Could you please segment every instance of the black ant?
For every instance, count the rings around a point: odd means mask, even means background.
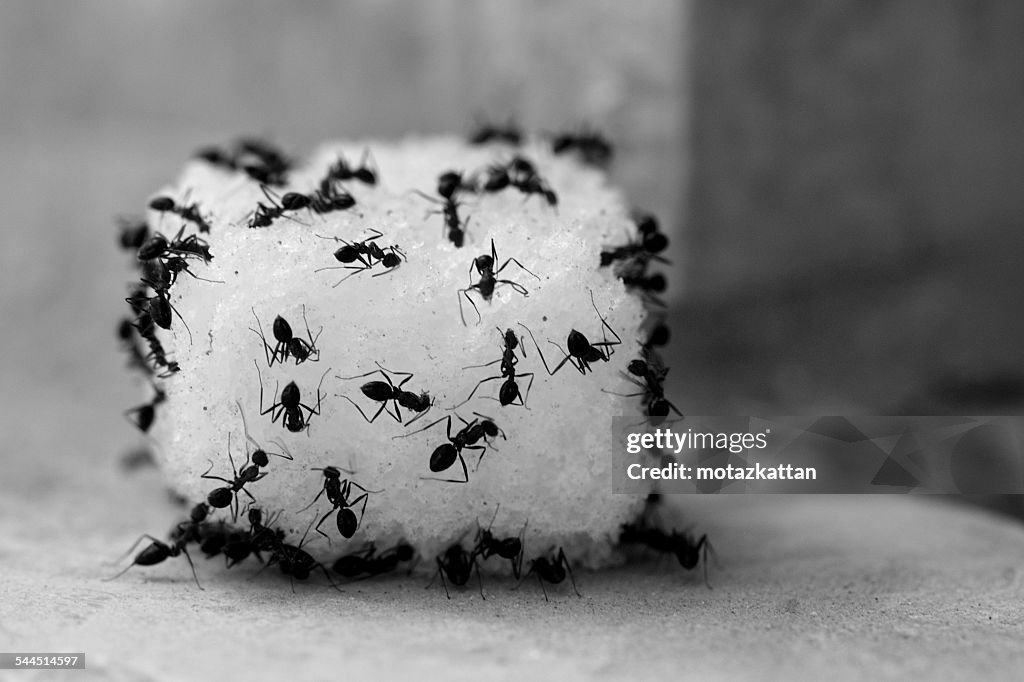
[[[429,588],[439,575],[447,597],[451,599],[447,584],[446,577],[453,585],[461,587],[467,584],[475,568],[477,576],[480,594],[482,599],[486,599],[482,587],[482,578],[476,560],[475,552],[465,550],[461,545],[461,539],[455,543],[451,545],[441,554],[436,557],[438,569],[434,577],[425,588]]]
[[[174,538],[169,544],[147,534],[141,535],[123,556],[130,555],[142,540],[147,539],[151,541],[149,545],[136,555],[131,564],[117,574],[103,581],[115,580],[135,566],[150,566],[158,564],[169,558],[184,554],[189,564],[198,588],[202,590],[194,565],[186,547],[188,543],[196,541],[198,528],[208,515],[209,509],[206,504],[201,503],[192,508],[190,520],[179,524],[173,532]]]
[[[146,356],[146,360],[151,360],[157,368],[164,368],[163,372],[156,374],[156,378],[167,378],[180,371],[180,367],[176,361],[168,360],[165,349],[156,334],[155,325],[149,313],[142,311],[131,325],[148,344],[150,351]]]
[[[382,248],[374,241],[384,235],[376,229],[371,229],[372,236],[360,242],[350,242],[337,237],[328,237],[317,235],[320,239],[328,239],[344,244],[332,254],[337,261],[347,265],[318,268],[313,272],[338,269],[348,269],[354,271],[331,286],[336,287],[353,275],[372,269],[375,265],[381,264],[386,270],[371,276],[378,277],[389,273],[400,266],[406,255],[395,245]],[[360,265],[348,265],[357,261]]]
[[[412,190],[428,200],[442,206],[441,211],[431,211],[426,214],[442,213],[444,218],[444,228],[447,232],[446,237],[459,249],[463,246],[470,221],[469,217],[463,223],[458,213],[458,207],[462,205],[458,200],[458,193],[463,192],[476,192],[475,184],[456,171],[448,171],[441,174],[438,179],[437,192],[441,199],[434,198],[417,190]]]
[[[147,224],[144,220],[136,218],[118,218],[119,240],[119,244],[122,249],[128,251],[137,251],[146,242],[149,237],[149,228]]]
[[[524,271],[540,281],[540,278],[514,258],[509,258],[499,267],[495,271],[495,265],[498,261],[494,240],[491,239],[491,254],[482,254],[473,259],[469,269],[471,285],[458,291],[469,301],[478,315],[478,323],[483,320],[478,308],[468,293],[474,290],[479,293],[484,301],[491,301],[496,285],[500,283],[510,285],[514,291],[524,296],[528,296],[528,290],[519,283],[506,279],[497,279],[496,275],[500,274],[510,263],[514,263]],[[481,278],[476,282],[471,282],[474,268]],[[460,316],[464,325],[466,325],[460,296]]]
[[[370,577],[392,572],[397,569],[399,563],[412,562],[416,555],[415,549],[408,543],[401,541],[391,548],[377,555],[375,546],[372,542],[359,551],[339,557],[332,565],[332,570],[346,578],[352,579],[364,574]]]
[[[515,369],[519,360],[515,350],[521,345],[521,341],[512,329],[507,329],[502,336],[503,340],[502,358],[483,365],[463,367],[466,369],[490,366],[500,362],[500,374],[480,380],[463,403],[464,404],[470,400],[481,385],[487,382],[504,379],[499,391],[498,400],[502,406],[513,405],[518,398],[520,405],[525,406],[525,401],[533,384],[534,373],[516,373]],[[517,379],[529,377],[525,395],[520,392]],[[523,353],[525,358],[525,349]]]
[[[657,220],[650,214],[643,213],[634,215],[634,220],[639,233],[639,239],[606,251],[602,251],[600,255],[600,263],[601,267],[609,266],[616,262],[623,262],[622,274],[624,276],[643,276],[647,265],[652,259],[668,265],[669,261],[658,255],[668,247],[668,237],[660,231]]]
[[[574,329],[571,330],[567,338],[568,354],[557,344],[548,340],[566,355],[553,371],[548,366],[531,330],[521,323],[520,324],[530,335],[549,375],[554,375],[568,362],[582,374],[592,371],[591,364],[598,361],[608,362],[614,351],[614,346],[621,345],[621,339],[618,335],[610,326],[598,310],[591,291],[592,304],[602,323],[602,332],[603,338],[602,342],[591,343],[584,334]],[[606,328],[615,337],[615,341],[608,341],[604,332]]]
[[[332,505],[332,509],[323,515],[315,526],[315,530],[330,541],[329,537],[320,530],[320,526],[332,513],[337,512],[336,523],[338,531],[344,538],[349,539],[355,534],[363,517],[370,493],[379,491],[369,491],[353,481],[341,478],[341,469],[334,466],[312,469],[322,471],[324,476],[323,484],[321,490],[311,503],[304,508],[300,512],[314,505],[322,495],[326,494],[328,500]],[[363,493],[354,499],[350,499],[354,487]],[[362,506],[358,518],[352,509],[361,502]]]
[[[417,413],[405,426],[409,426],[429,411],[433,403],[428,393],[424,392],[419,394],[413,392],[402,390],[403,386],[413,378],[414,374],[389,370],[376,362],[379,369],[365,374],[347,377],[337,376],[342,380],[349,380],[367,377],[379,373],[384,377],[385,381],[372,381],[363,384],[360,389],[364,396],[380,404],[379,408],[372,418],[367,417],[361,408],[352,399],[345,396],[341,396],[354,405],[359,412],[368,423],[373,423],[381,413],[385,411],[390,400],[394,408],[394,413],[387,411],[390,416],[400,423],[404,423],[399,408],[403,407]],[[390,379],[389,374],[405,377],[396,385]]]
[[[623,284],[627,287],[638,289],[643,292],[643,298],[647,302],[660,307],[666,307],[666,303],[653,294],[662,293],[667,289],[667,282],[665,277],[662,273],[657,273],[649,276],[645,275],[627,276],[622,278]]]
[[[703,559],[704,567],[704,583],[711,590],[707,575],[708,565],[707,557],[709,552],[715,557],[715,551],[705,533],[698,539],[686,531],[681,532],[673,530],[669,533],[645,523],[623,525],[619,542],[629,544],[644,544],[655,551],[665,554],[673,554],[684,569],[693,570]]]
[[[321,184],[320,188],[307,195],[308,207],[316,213],[321,214],[347,210],[355,206],[357,202],[353,196],[347,192],[337,190],[332,184]]]
[[[337,584],[332,580],[325,567],[302,548],[312,524],[312,520],[298,546],[283,542],[279,536],[268,536],[270,547],[272,555],[264,566],[264,569],[276,564],[278,565],[282,574],[287,576],[291,579],[303,581],[309,578],[313,569],[318,568],[322,571],[329,584],[336,590],[341,591]],[[292,588],[294,592],[294,582]]]
[[[511,118],[504,125],[496,124],[485,121],[478,122],[477,127],[469,134],[468,141],[470,145],[479,145],[496,142],[516,146],[521,145],[523,133]]]
[[[141,345],[137,340],[138,331],[130,318],[122,318],[117,327],[117,336],[121,343],[123,349],[129,356],[128,367],[133,367],[144,373],[152,376],[154,372],[150,366],[144,353]]]
[[[311,203],[310,197],[296,192],[290,192],[281,197],[272,194],[265,183],[261,183],[261,190],[270,203],[268,205],[259,200],[248,224],[249,228],[258,228],[269,227],[276,219],[284,217],[286,213],[309,208]]]
[[[377,172],[366,164],[370,153],[366,148],[358,166],[352,167],[340,153],[336,162],[329,167],[321,184],[322,189],[335,182],[343,182],[353,179],[370,186],[375,186],[377,182]]]
[[[535,574],[537,577],[546,601],[550,601],[543,582],[554,584],[562,583],[568,575],[576,596],[581,597],[576,586],[570,562],[566,556],[563,549],[559,548],[557,554],[553,553],[554,547],[548,551],[552,554],[551,558],[544,556],[530,561],[530,567],[526,575]]]
[[[509,186],[514,187],[524,194],[540,194],[551,207],[557,206],[558,200],[557,195],[546,182],[537,172],[534,164],[524,157],[516,155],[507,163],[498,163],[487,167],[484,172],[484,177],[479,186],[480,191],[491,193],[498,192]]]
[[[245,489],[246,485],[260,480],[266,476],[268,472],[260,472],[260,465],[254,464],[246,464],[240,472],[235,467],[231,453],[230,443],[231,435],[229,431],[228,438],[228,453],[234,479],[228,479],[218,476],[208,475],[215,465],[211,460],[209,469],[200,476],[204,479],[221,481],[227,483],[227,487],[220,487],[213,490],[207,495],[207,503],[212,507],[218,509],[232,507],[232,517],[236,520],[238,512],[237,492],[244,492],[252,501],[256,499]]]
[[[509,561],[515,579],[519,580],[521,576],[521,571],[524,553],[524,543],[526,523],[517,537],[498,539],[490,532],[500,507],[496,508],[490,523],[486,529],[478,527],[478,531],[476,536],[474,553],[485,560],[493,556],[498,556]]]
[[[142,261],[142,280],[150,282],[152,287],[157,290],[171,290],[181,272],[185,272],[195,279],[208,282],[225,283],[220,280],[213,280],[197,276],[190,268],[188,259],[181,256],[169,256]]]
[[[209,233],[211,229],[209,223],[201,216],[197,203],[185,204],[186,203],[179,204],[171,197],[164,195],[152,199],[149,203],[149,208],[160,213],[170,212],[178,216],[184,220],[194,223],[198,228],[201,233]]]
[[[291,161],[282,152],[267,141],[254,138],[242,138],[236,141],[233,159],[234,166],[240,169],[251,178],[264,185],[283,186],[286,182],[287,174],[291,167]]]
[[[150,402],[144,404],[125,411],[126,418],[144,433],[148,433],[155,419],[156,413],[156,407],[166,401],[167,397],[165,392],[154,385],[154,395]],[[134,420],[131,415],[135,415]]]
[[[312,416],[320,414],[321,402],[323,395],[319,392],[324,379],[330,368],[322,375],[317,391],[317,407],[313,408],[301,402],[301,395],[300,390],[294,381],[290,381],[281,392],[280,401],[276,403],[277,395],[277,387],[274,396],[275,401],[267,408],[263,409],[263,386],[262,377],[259,371],[258,364],[254,361],[257,370],[260,383],[260,416],[271,414],[273,423],[283,416],[282,424],[290,432],[297,433],[307,429]],[[304,414],[303,410],[307,411],[308,415]]]
[[[315,337],[312,335],[306,318],[305,307],[303,304],[302,314],[309,341],[294,335],[290,324],[280,314],[275,318],[272,327],[273,335],[276,341],[275,347],[271,348],[267,342],[258,316],[253,307],[251,310],[257,322],[258,330],[249,328],[262,339],[269,368],[272,367],[275,361],[282,363],[290,357],[294,358],[296,366],[306,361],[318,361],[320,350],[315,346],[318,339],[323,330],[322,326]]]
[[[613,146],[601,133],[588,128],[584,128],[577,133],[558,133],[553,136],[551,144],[554,154],[559,155],[573,151],[577,152],[586,164],[600,167],[607,166],[613,155]]]
[[[168,294],[170,288],[164,283],[159,283],[143,278],[142,283],[154,290],[154,296],[145,296],[143,292],[135,291],[133,295],[125,299],[138,313],[147,315],[158,327],[170,331],[172,320],[172,313],[177,315],[185,327],[189,337],[190,345],[192,341],[192,336],[189,327],[175,307],[170,302]]]
[[[196,235],[192,235],[182,238],[185,227],[183,226],[173,239],[169,239],[161,233],[157,232],[140,246],[137,252],[137,258],[140,262],[158,258],[163,259],[173,255],[183,258],[198,258],[207,263],[213,259],[207,242]]]
[[[642,396],[647,416],[653,419],[657,418],[659,423],[668,416],[670,411],[674,412],[680,417],[684,417],[676,406],[665,398],[663,384],[669,369],[662,366],[654,356],[648,354],[648,360],[635,359],[628,364],[626,378],[644,390],[640,392],[631,394],[624,394],[602,391],[622,397],[631,397]]]
[[[501,437],[507,439],[504,433],[489,417],[473,412],[478,418],[469,423],[459,416],[455,415],[465,426],[453,436],[451,415],[447,415],[420,429],[394,438],[404,438],[425,431],[447,419],[447,437],[449,442],[438,446],[431,455],[429,462],[430,472],[439,473],[447,470],[458,460],[462,465],[464,480],[424,477],[424,480],[436,480],[445,482],[468,483],[468,468],[462,453],[465,450],[479,451],[478,467],[486,451],[486,445],[477,445],[482,439],[487,445],[489,438]]]

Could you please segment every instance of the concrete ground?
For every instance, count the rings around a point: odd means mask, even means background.
[[[153,680],[236,679],[604,679],[907,679],[1018,679],[1024,663],[1024,528],[1012,521],[941,499],[903,496],[676,497],[670,512],[711,536],[721,564],[710,569],[711,590],[705,587],[698,571],[686,574],[672,559],[643,561],[616,570],[576,575],[582,599],[565,587],[551,589],[549,603],[530,580],[513,592],[511,582],[492,578],[485,582],[486,601],[472,588],[453,592],[450,601],[438,585],[425,591],[425,578],[403,576],[346,585],[341,595],[320,580],[291,587],[273,570],[252,579],[256,568],[245,566],[225,572],[216,561],[197,560],[204,591],[198,590],[181,558],[147,569],[135,568],[114,582],[103,582],[117,570],[111,563],[143,530],[161,535],[180,512],[166,501],[156,474],[147,473],[130,478],[101,476],[47,492],[48,486],[5,491],[0,504],[0,650],[85,652],[88,668],[83,672],[0,672],[0,679]]]

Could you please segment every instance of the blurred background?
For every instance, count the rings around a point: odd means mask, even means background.
[[[56,476],[87,488],[136,438],[120,411],[140,402],[114,338],[129,272],[115,246],[114,216],[138,212],[195,148],[246,133],[265,135],[299,155],[327,138],[469,131],[476,113],[502,120],[511,114],[529,130],[553,131],[592,123],[618,145],[612,175],[636,203],[658,215],[673,241],[667,302],[674,337],[665,354],[672,368],[670,395],[682,411],[698,414],[1014,414],[1024,402],[1024,319],[1017,313],[1024,288],[1023,251],[1024,91],[1024,6],[1011,0],[718,2],[711,0],[596,0],[496,2],[366,0],[282,3],[265,0],[0,2],[0,185],[6,246],[0,252],[0,314],[6,329],[0,363],[4,399],[3,481],[23,492],[51,490]],[[1017,499],[986,501],[1019,512]]]

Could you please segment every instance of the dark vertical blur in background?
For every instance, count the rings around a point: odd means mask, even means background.
[[[298,154],[327,138],[467,131],[475,113],[517,117],[529,130],[552,130],[591,122],[619,144],[613,175],[636,203],[657,213],[672,233],[673,397],[684,411],[704,413],[884,413],[1015,412],[1024,400],[1024,321],[1016,314],[1024,280],[1019,266],[1024,195],[1015,188],[1024,170],[1023,5],[1010,0],[753,2],[677,1],[464,2],[458,0],[277,3],[253,0],[35,3],[26,0],[0,3],[0,169],[5,247],[0,252],[0,309],[5,329],[0,365],[4,402],[6,480],[40,486],[55,469],[111,461],[132,435],[119,410],[138,401],[114,344],[113,323],[122,312],[126,269],[114,247],[113,216],[138,211],[195,147],[246,132],[266,135]]]

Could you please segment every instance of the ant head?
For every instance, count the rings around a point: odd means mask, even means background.
[[[642,241],[644,248],[648,253],[655,254],[664,251],[668,245],[668,238],[664,234],[655,232],[657,233],[644,234]]]
[[[261,449],[257,449],[252,453],[251,458],[252,463],[258,467],[267,467],[269,463],[269,458],[267,453]]]
[[[462,185],[463,178],[461,173],[454,171],[447,171],[439,176],[438,181],[437,191],[440,196],[446,199],[450,199],[458,188]]]
[[[394,268],[399,266],[402,261],[400,256],[393,250],[385,254],[381,260],[382,263],[385,268]]]
[[[631,374],[638,377],[642,377],[646,375],[648,371],[648,366],[645,361],[637,359],[630,362],[627,367],[627,371]]]
[[[670,408],[668,401],[663,398],[656,398],[648,404],[648,416],[653,417],[663,418],[668,416]]]
[[[273,334],[276,340],[285,344],[293,338],[293,332],[289,324],[282,316],[278,315],[273,322]]]
[[[199,503],[193,507],[190,513],[190,518],[193,523],[199,523],[205,520],[209,513],[209,506],[205,503]]]
[[[137,255],[138,260],[143,261],[155,258],[163,254],[169,246],[167,238],[160,234],[156,234],[145,242],[139,249]]]
[[[376,174],[370,168],[362,167],[355,170],[354,177],[362,183],[370,185],[375,185],[377,181]]]
[[[478,272],[481,272],[493,269],[494,261],[493,257],[489,254],[483,254],[474,258],[474,266]]]
[[[558,202],[557,195],[552,189],[546,189],[542,190],[542,194],[549,206],[556,206]]]
[[[653,275],[648,279],[645,287],[644,288],[650,291],[660,293],[665,291],[667,284],[666,278],[662,274],[658,273]]]
[[[516,173],[530,176],[534,176],[536,172],[536,169],[532,162],[525,158],[517,155],[509,163],[508,168]]]
[[[251,507],[248,511],[248,519],[251,525],[255,526],[262,525],[262,510],[257,507]]]
[[[647,341],[646,345],[651,346],[663,346],[667,344],[669,340],[670,334],[669,328],[664,324],[659,324],[651,333]]]
[[[153,199],[149,202],[149,208],[153,210],[161,212],[172,211],[176,206],[175,201],[170,197],[164,196],[160,196]]]
[[[282,207],[286,210],[293,211],[305,208],[309,205],[309,198],[305,195],[295,192],[289,192],[284,194],[281,200]]]
[[[515,350],[519,344],[519,339],[513,329],[509,328],[504,332],[503,337],[505,346],[510,350]]]
[[[479,424],[488,438],[494,438],[501,434],[501,429],[497,426],[495,422],[489,419],[485,419]]]
[[[654,234],[659,231],[659,226],[655,217],[650,214],[643,213],[637,215],[635,218],[635,222],[638,230],[641,234],[646,236]]]
[[[341,477],[341,473],[340,469],[334,466],[329,465],[322,469],[325,479],[334,480],[339,480]]]

